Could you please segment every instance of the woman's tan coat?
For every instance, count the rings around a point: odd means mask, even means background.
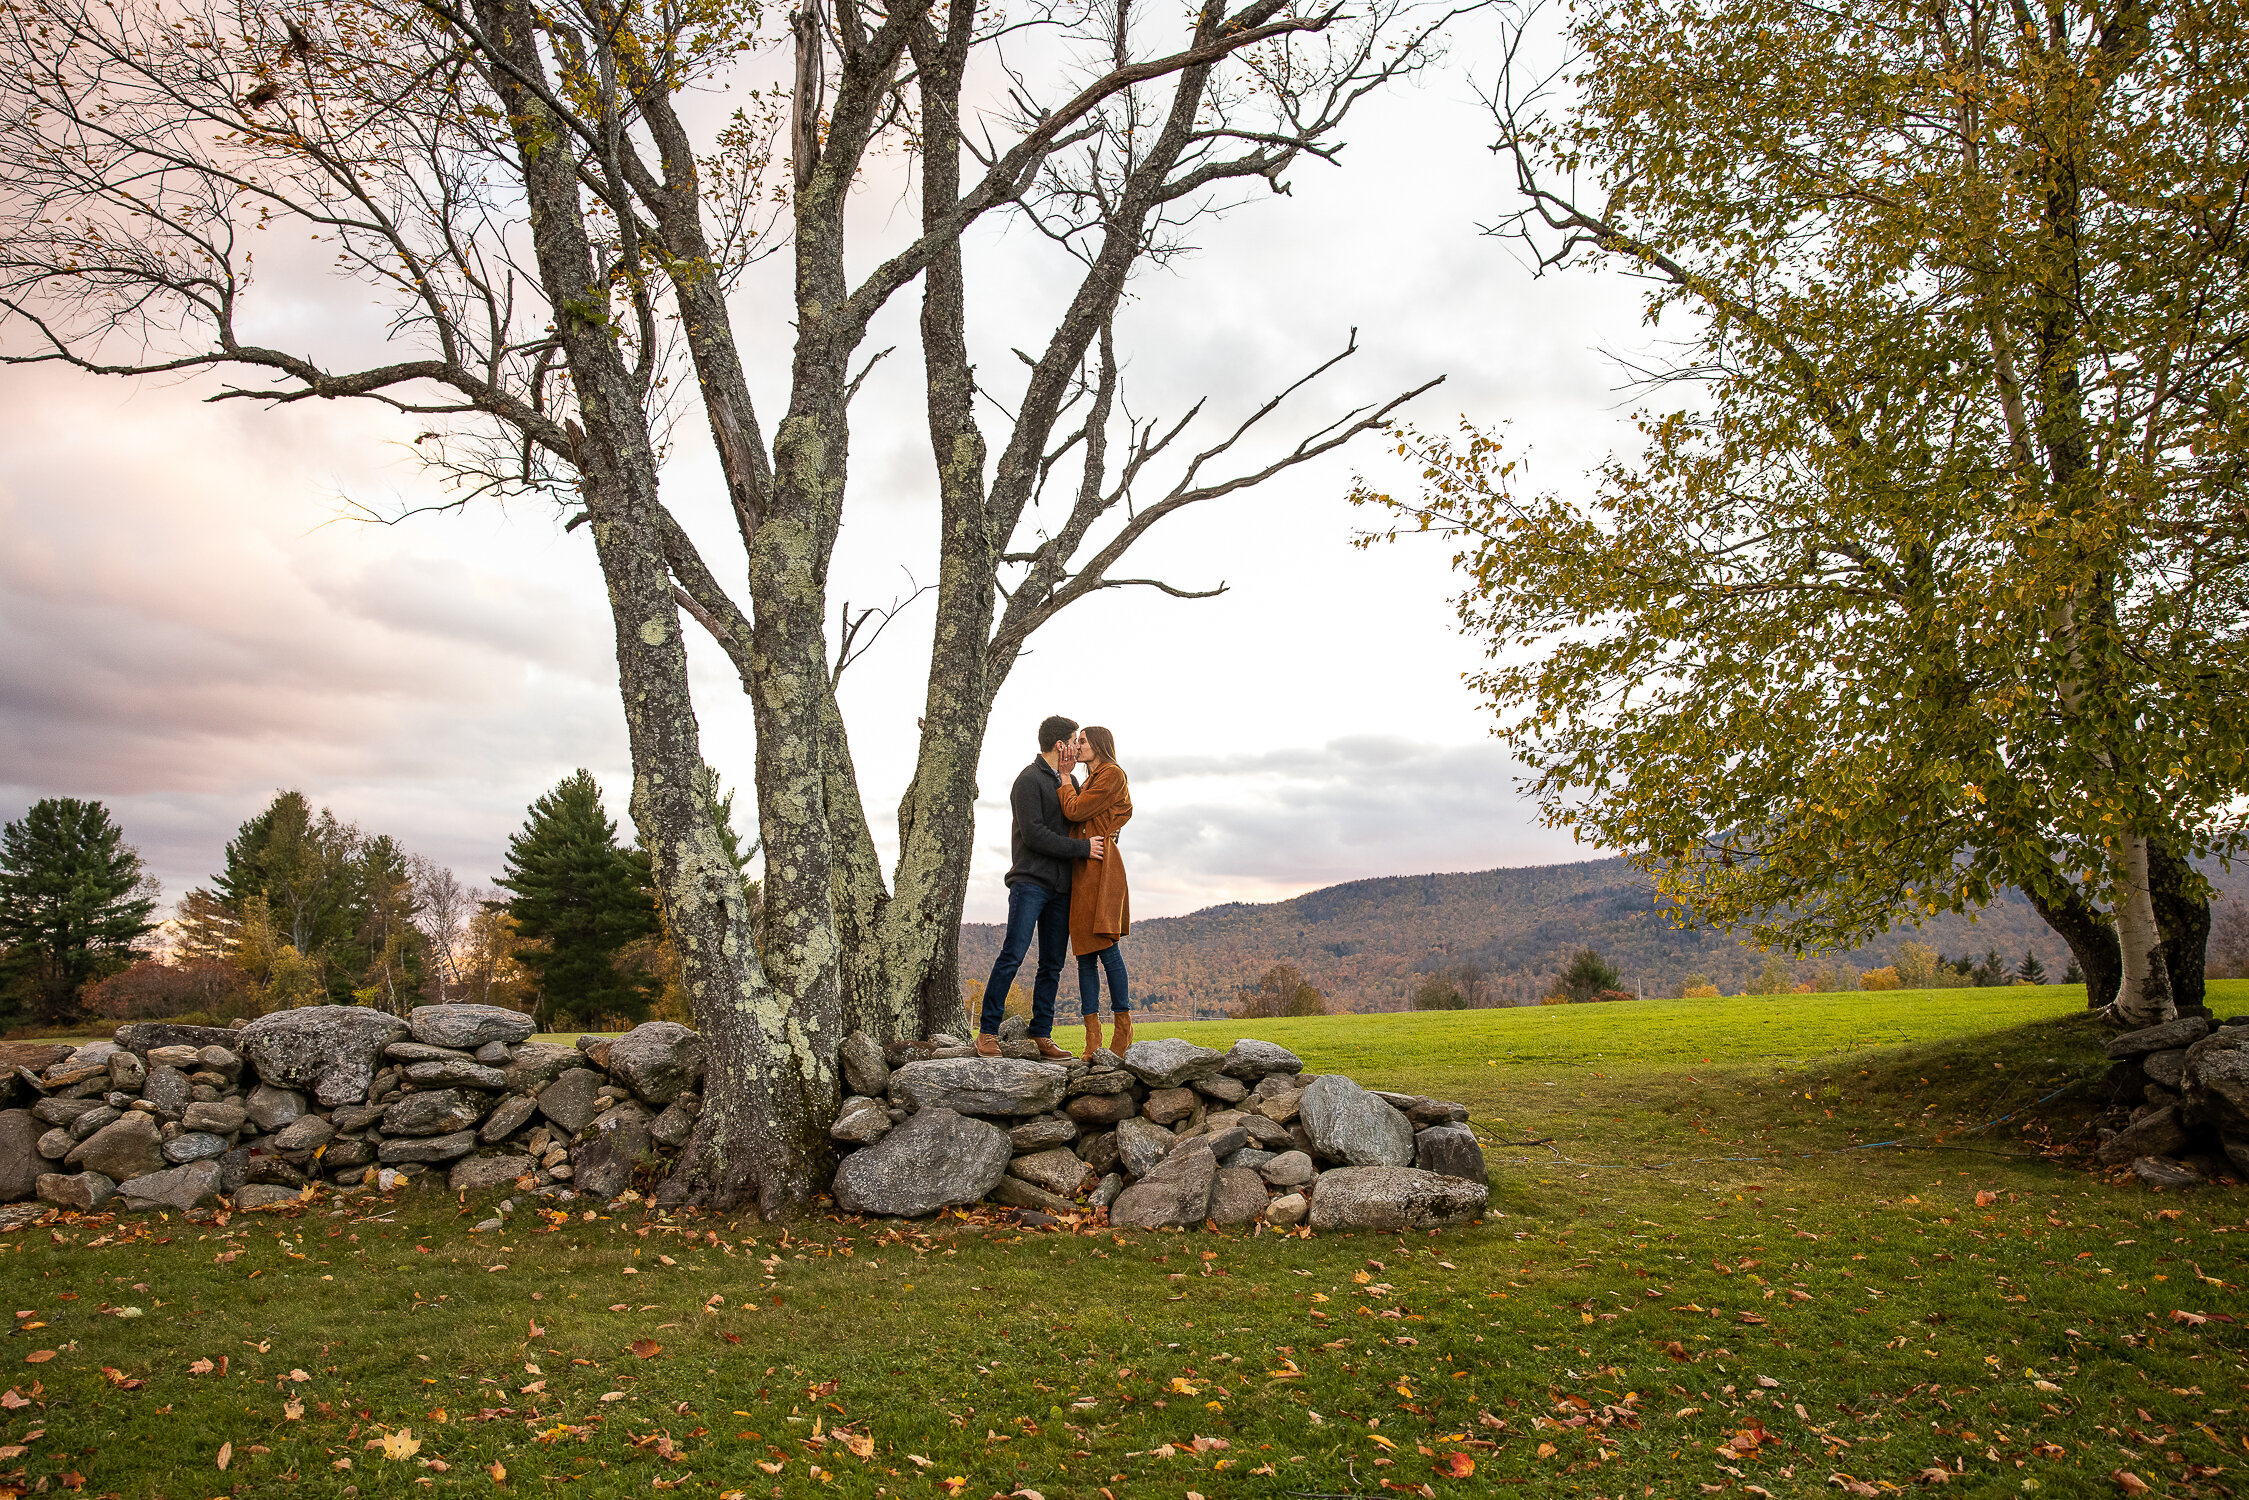
[[[1113,762],[1092,771],[1082,789],[1074,788],[1066,776],[1058,789],[1062,813],[1073,822],[1073,835],[1080,838],[1102,837],[1108,840],[1106,858],[1079,860],[1073,872],[1069,925],[1073,954],[1082,955],[1105,949],[1130,932],[1129,893],[1125,868],[1115,837],[1133,815],[1127,777]]]

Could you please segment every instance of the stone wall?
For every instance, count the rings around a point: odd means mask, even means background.
[[[80,1210],[190,1209],[228,1199],[239,1209],[295,1200],[309,1184],[392,1186],[433,1174],[457,1192],[507,1187],[612,1197],[631,1183],[634,1172],[685,1141],[699,1113],[704,1044],[693,1030],[671,1023],[649,1023],[611,1041],[585,1036],[575,1047],[533,1042],[531,1017],[493,1006],[421,1006],[404,1020],[364,1006],[320,1006],[277,1012],[229,1029],[144,1023],[121,1026],[112,1041],[28,1057],[20,1046],[0,1091],[0,1204],[29,1198]]]
[[[2233,1017],[2220,1024],[2207,1015],[2193,1015],[2110,1038],[2106,1050],[2113,1063],[2103,1083],[2115,1120],[2103,1129],[2096,1159],[2106,1166],[2126,1167],[2154,1186],[2191,1186],[2229,1176],[2249,1181],[2249,1017]]]
[[[1481,1151],[1459,1104],[1364,1089],[1342,1075],[1309,1075],[1293,1052],[1266,1041],[1239,1039],[1224,1053],[1175,1039],[1137,1041],[1121,1057],[1104,1049],[1090,1059],[1044,1060],[1030,1041],[1007,1040],[1001,1057],[984,1058],[951,1036],[884,1048],[856,1033],[841,1050],[850,1095],[830,1134],[845,1155],[834,1181],[835,1202],[847,1212],[911,1217],[982,1201],[1055,1216],[1103,1211],[1117,1228],[1266,1224],[1334,1229],[1402,1230],[1470,1221],[1486,1211],[1489,1192]]]
[[[81,1211],[264,1207],[296,1201],[311,1185],[391,1187],[427,1177],[456,1192],[503,1190],[611,1200],[638,1181],[662,1201],[661,1179],[700,1115],[704,1044],[689,1027],[653,1021],[611,1040],[583,1036],[574,1047],[531,1041],[531,1018],[491,1006],[421,1006],[404,1020],[364,1006],[321,1006],[278,1012],[229,1030],[140,1022],[88,1047],[13,1048],[0,1081],[0,1204],[30,1200]],[[1014,1022],[1002,1057],[984,1058],[949,1036],[885,1048],[857,1033],[840,1050],[850,1091],[830,1132],[841,1158],[832,1193],[844,1212],[912,1217],[985,1201],[1031,1214],[1105,1214],[1119,1228],[1223,1223],[1381,1229],[1433,1227],[1480,1217],[1489,1199],[1483,1157],[1460,1105],[1364,1089],[1341,1075],[1310,1076],[1286,1048],[1245,1038],[1223,1053],[1177,1040],[1145,1041],[1089,1060],[1043,1061]]]

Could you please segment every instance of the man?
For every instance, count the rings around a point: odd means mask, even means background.
[[[1069,949],[1069,897],[1074,861],[1105,856],[1105,840],[1072,838],[1056,790],[1075,765],[1069,744],[1080,726],[1064,716],[1050,716],[1039,725],[1040,754],[1018,775],[1011,791],[1011,865],[1006,878],[1009,900],[1005,938],[984,993],[976,1050],[983,1057],[999,1053],[997,1033],[1009,991],[1035,932],[1040,949],[1033,987],[1033,1015],[1028,1033],[1043,1057],[1062,1059],[1070,1055],[1051,1041],[1054,1004],[1063,965]]]

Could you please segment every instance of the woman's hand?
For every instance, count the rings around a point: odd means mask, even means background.
[[[1089,839],[1090,847],[1090,853],[1088,857],[1092,860],[1098,861],[1105,858],[1107,840],[1101,836],[1094,836]]]

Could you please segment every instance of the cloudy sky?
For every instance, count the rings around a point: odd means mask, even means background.
[[[173,893],[209,879],[235,826],[285,786],[487,883],[528,801],[576,765],[594,769],[621,815],[626,761],[603,596],[588,539],[543,502],[488,505],[376,527],[341,519],[350,503],[397,511],[438,494],[403,446],[414,432],[350,404],[207,404],[210,382],[136,383],[23,367],[0,371],[0,528],[0,805],[10,817],[39,795],[100,797]],[[1344,503],[1355,469],[1390,475],[1373,444],[1165,522],[1132,570],[1228,593],[1195,603],[1130,589],[1088,600],[1040,636],[1000,697],[984,763],[971,919],[1003,910],[1007,785],[1050,711],[1110,725],[1134,780],[1138,816],[1126,840],[1141,915],[1283,896],[1348,879],[1589,857],[1534,822],[1460,677],[1478,658],[1453,627],[1447,553],[1432,543],[1355,551],[1350,540],[1374,519]],[[1422,424],[1508,423],[1538,485],[1574,489],[1588,466],[1631,436],[1612,353],[1644,346],[1628,287],[1579,275],[1536,281],[1480,226],[1506,211],[1506,185],[1472,87],[1491,42],[1469,31],[1444,67],[1364,109],[1340,165],[1296,168],[1290,197],[1265,197],[1197,230],[1198,254],[1142,278],[1121,332],[1133,410],[1171,415],[1208,396],[1204,439],[1358,334],[1361,352],[1288,410],[1309,423],[1445,374],[1409,413]],[[901,344],[857,403],[853,482],[832,601],[885,602],[931,570],[935,527],[908,297],[868,345]],[[925,599],[846,677],[843,692],[868,805],[893,807],[910,765],[929,627]],[[992,225],[972,244],[973,311],[987,368],[1033,338],[1067,282],[1050,246],[1017,226]],[[358,291],[281,271],[264,287],[269,324],[314,352],[329,330],[366,325]],[[701,653],[697,680],[708,755],[734,782],[750,779],[749,717],[715,650]],[[744,288],[742,320],[774,355],[758,390],[767,422],[780,405],[787,332],[777,259]],[[666,490],[699,530],[717,521],[713,471],[687,422]],[[873,245],[901,213],[876,180],[860,227]]]

